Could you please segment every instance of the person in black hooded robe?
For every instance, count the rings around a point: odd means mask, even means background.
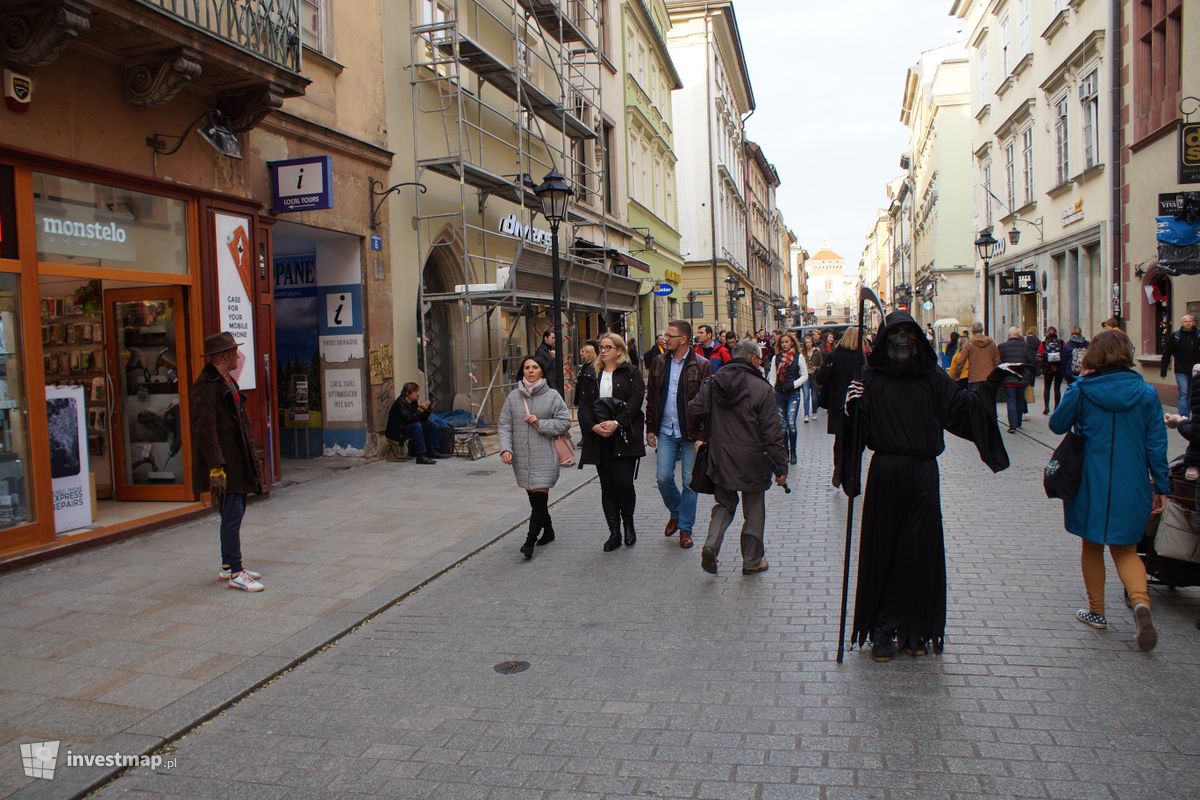
[[[857,493],[863,443],[873,451],[863,505],[857,588],[850,646],[863,646],[870,639],[874,660],[887,661],[900,647],[915,656],[943,650],[946,607],[945,556],[937,459],[944,449],[944,430],[975,443],[982,461],[996,473],[1010,465],[994,414],[987,406],[1006,373],[999,369],[988,380],[990,392],[976,393],[960,388],[938,364],[936,354],[919,326],[907,313],[896,311],[886,317],[861,380],[851,384],[846,401],[846,438],[858,443],[859,449],[842,462],[842,487],[850,497]]]

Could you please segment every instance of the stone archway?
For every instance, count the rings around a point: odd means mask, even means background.
[[[1166,340],[1172,330],[1171,305],[1172,282],[1169,275],[1161,270],[1155,260],[1144,273],[1141,283],[1141,300],[1144,304],[1142,315],[1140,353],[1149,355],[1161,353]]]
[[[458,349],[465,333],[456,302],[443,300],[435,302],[426,301],[423,308],[417,308],[418,330],[424,330],[424,345],[418,348],[418,367],[425,374],[427,394],[439,411],[452,410],[454,395],[467,390],[463,388],[464,377],[458,367],[460,361]],[[452,292],[455,285],[462,282],[453,244],[440,242],[432,248],[423,266],[421,277],[424,292],[428,294]]]

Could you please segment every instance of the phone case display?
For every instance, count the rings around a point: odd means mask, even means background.
[[[46,386],[46,401],[50,445],[51,485],[55,517],[55,533],[61,533],[90,525],[92,521],[89,487],[89,467],[85,433],[85,392],[82,386]]]
[[[117,301],[112,306],[120,343],[118,370],[119,391],[116,400],[119,405],[123,440],[125,480],[132,485],[182,485],[184,466],[181,462],[182,432],[174,300],[168,299]]]

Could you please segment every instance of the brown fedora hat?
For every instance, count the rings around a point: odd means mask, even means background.
[[[203,355],[207,357],[239,347],[239,345],[230,332],[226,331],[206,337],[204,344],[204,348]]]

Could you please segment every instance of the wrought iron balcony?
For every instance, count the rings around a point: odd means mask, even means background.
[[[190,26],[219,38],[253,55],[298,74],[301,70],[301,43],[300,0],[136,0],[142,5],[156,9],[174,17]]]

